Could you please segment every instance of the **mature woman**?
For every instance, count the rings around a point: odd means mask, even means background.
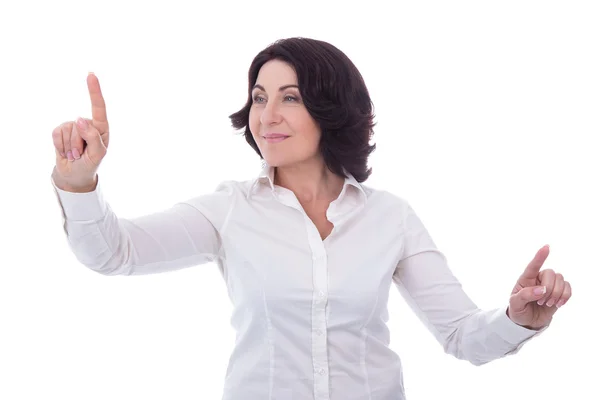
[[[522,345],[547,327],[557,309],[569,300],[572,289],[559,273],[541,269],[550,249],[542,247],[517,281],[506,307],[482,311],[466,295],[416,213],[406,200],[364,184],[371,172],[366,163],[375,146],[370,143],[374,127],[371,100],[360,73],[344,53],[326,42],[296,37],[274,43],[259,53],[250,65],[248,99],[243,109],[230,116],[234,127],[244,130],[245,139],[264,161],[264,168],[253,181],[225,181],[213,192],[178,203],[168,210],[130,220],[117,217],[101,193],[97,171],[109,143],[109,129],[104,101],[97,78],[91,73],[87,80],[92,106],[92,118],[63,123],[52,133],[57,157],[52,179],[64,215],[65,229],[72,250],[82,264],[103,275],[136,275],[158,273],[213,262],[218,263],[234,307],[232,323],[238,334],[226,376],[223,400],[305,399],[329,400],[380,400],[405,399],[400,357],[389,348],[387,301],[392,282],[446,351],[477,366],[516,352]]]

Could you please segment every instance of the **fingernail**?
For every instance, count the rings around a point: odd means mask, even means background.
[[[545,293],[546,293],[546,287],[544,286],[540,287],[538,287],[534,289],[534,294],[537,295],[541,295]],[[537,303],[541,305],[539,302]]]
[[[78,118],[77,121],[77,125],[80,129],[84,130],[87,129],[88,124],[86,120],[82,118]]]
[[[73,157],[76,159],[79,159],[80,158],[80,154],[77,148],[76,148],[72,150]]]
[[[70,161],[74,161],[74,160],[73,156],[72,151],[68,151],[67,156],[68,160]]]
[[[557,308],[559,308],[564,305],[564,300],[559,300],[556,305]]]
[[[550,307],[553,305],[554,305],[554,301],[553,300],[549,300],[546,304],[549,308]]]
[[[544,300],[540,300],[536,303],[541,306],[544,304]]]

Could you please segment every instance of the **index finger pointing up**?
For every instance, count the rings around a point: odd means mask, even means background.
[[[521,277],[527,279],[533,279],[537,278],[538,274],[539,274],[540,270],[548,256],[549,252],[549,247],[550,246],[546,245],[539,249],[535,256],[532,260],[527,266]]]
[[[92,119],[98,122],[107,122],[107,116],[105,102],[101,90],[98,78],[92,73],[89,73],[87,79],[87,84],[89,92],[92,108]]]

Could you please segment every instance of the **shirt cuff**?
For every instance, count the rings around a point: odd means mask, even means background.
[[[58,202],[62,209],[63,216],[66,220],[75,221],[97,221],[102,219],[105,215],[107,211],[107,205],[102,194],[100,187],[100,181],[99,176],[95,190],[90,192],[82,193],[77,193],[65,191],[57,187],[54,179],[50,177]]]
[[[507,342],[516,345],[520,345],[527,340],[539,335],[548,328],[548,325],[538,330],[532,330],[517,324],[510,319],[507,314],[507,307],[499,308],[492,316],[492,323],[494,326],[493,330]]]

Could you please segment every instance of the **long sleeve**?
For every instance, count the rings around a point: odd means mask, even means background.
[[[124,219],[117,216],[103,197],[100,180],[94,191],[86,193],[71,193],[59,189],[52,178],[51,179],[62,213],[64,230],[70,248],[79,262],[92,270],[104,275],[143,275],[171,271],[206,263],[215,260],[219,255],[221,245],[218,229],[220,209],[228,203],[229,193],[224,189],[208,195],[174,205],[169,209],[133,219]]]
[[[518,325],[509,319],[506,313],[506,307],[490,310],[480,310],[464,291],[461,284],[450,270],[446,258],[437,248],[427,230],[411,206],[407,204],[404,225],[404,248],[403,255],[394,273],[393,280],[399,291],[411,308],[443,347],[445,352],[459,359],[467,360],[475,365],[481,365],[510,354],[516,354],[525,343],[545,330],[534,331]]]

